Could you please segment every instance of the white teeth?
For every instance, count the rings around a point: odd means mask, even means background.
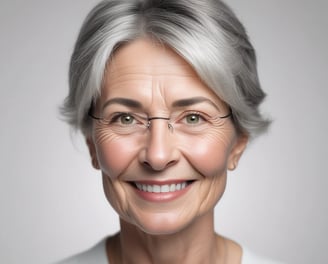
[[[153,192],[156,193],[160,193],[161,191],[161,187],[158,185],[154,185],[153,188]]]
[[[187,187],[187,182],[183,182],[183,183],[174,184],[166,185],[153,185],[137,183],[136,182],[136,186],[139,190],[147,192],[160,193],[165,193],[178,191],[183,189]]]
[[[162,185],[161,188],[161,192],[162,192],[166,193],[170,191],[169,185]]]
[[[174,192],[176,188],[175,186],[177,186],[175,184],[171,184],[170,187],[170,192]]]

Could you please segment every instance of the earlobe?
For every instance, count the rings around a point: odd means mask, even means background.
[[[247,145],[248,141],[248,136],[246,135],[239,135],[230,153],[228,163],[228,170],[234,170],[237,166],[240,159]]]
[[[87,139],[86,137],[86,143],[88,147],[91,159],[92,165],[95,169],[99,170],[100,168],[97,157],[96,152],[95,146],[93,141],[92,138],[88,137]]]

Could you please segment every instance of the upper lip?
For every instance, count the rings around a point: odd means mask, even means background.
[[[184,182],[188,182],[195,181],[195,179],[179,179],[175,180],[167,180],[163,181],[149,180],[131,181],[128,182],[132,183],[137,184],[135,183],[150,185],[165,185],[176,184]]]

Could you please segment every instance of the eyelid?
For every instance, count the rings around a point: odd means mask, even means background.
[[[190,124],[186,124],[187,122],[186,118],[187,118],[190,116],[194,115],[198,117],[199,117],[199,122],[196,124],[194,125],[201,125],[206,123],[209,122],[209,121],[211,117],[207,114],[204,113],[200,111],[191,110],[187,110],[180,113],[178,115],[171,119],[171,122],[174,123],[178,124],[179,123],[188,125]]]
[[[207,120],[211,118],[210,115],[207,114],[203,112],[195,110],[187,110],[185,111],[184,111],[177,116],[179,118],[181,118],[185,117],[189,115],[194,115],[192,114],[199,116],[205,120]]]
[[[108,119],[105,118],[106,121],[110,124],[116,122],[121,116],[126,115],[132,116],[134,119],[142,123],[143,123],[147,122],[148,118],[135,113],[129,112],[115,112],[111,114],[110,115]]]

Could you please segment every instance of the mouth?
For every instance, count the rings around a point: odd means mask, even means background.
[[[151,193],[171,193],[183,190],[194,182],[196,181],[194,180],[187,180],[189,181],[184,181],[173,183],[154,183],[156,184],[137,182],[131,182],[132,186],[139,190],[139,191]]]

